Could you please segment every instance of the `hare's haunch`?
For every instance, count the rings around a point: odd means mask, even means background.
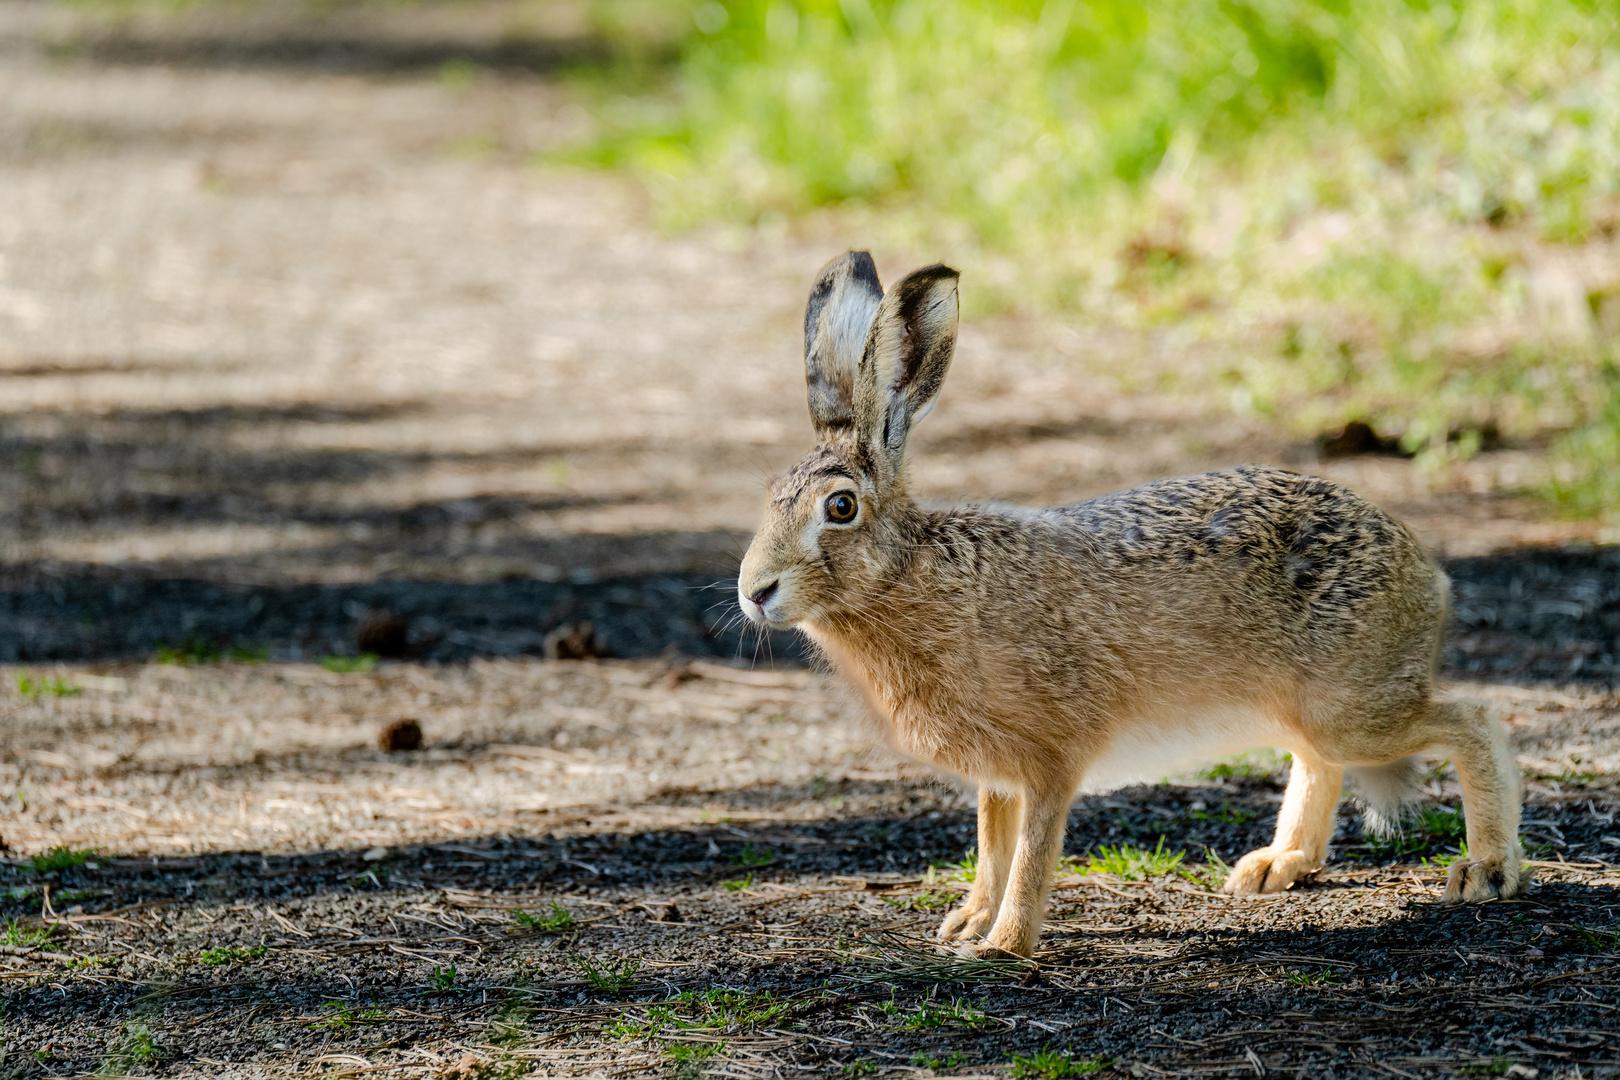
[[[1455,760],[1465,797],[1468,851],[1452,868],[1443,899],[1456,903],[1516,895],[1527,885],[1518,843],[1519,776],[1501,727],[1480,705],[1435,699],[1432,678],[1447,602],[1448,583],[1407,527],[1339,484],[1274,468],[1251,466],[1148,484],[1070,506],[1040,509],[985,505],[925,509],[906,491],[906,436],[934,405],[953,353],[957,323],[957,272],[938,265],[914,271],[885,295],[869,254],[851,251],[822,269],[805,312],[805,354],[810,413],[821,443],[771,487],[764,520],[741,565],[738,599],[750,620],[776,628],[798,627],[864,692],[897,748],[978,782],[978,873],[964,904],[944,919],[940,937],[969,951],[1029,955],[1035,947],[1070,802],[1076,790],[1165,775],[1185,758],[1271,745],[1293,753],[1292,773],[1273,843],[1239,859],[1224,887],[1234,893],[1278,892],[1323,865],[1346,769],[1359,776],[1373,826],[1387,829],[1413,785],[1413,755],[1430,750]]]

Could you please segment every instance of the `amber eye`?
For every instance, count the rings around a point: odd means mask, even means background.
[[[837,493],[828,497],[825,503],[825,510],[828,520],[839,524],[851,522],[856,516],[858,504],[854,496],[847,493]]]

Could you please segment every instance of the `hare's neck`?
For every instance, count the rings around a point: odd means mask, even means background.
[[[837,614],[808,629],[840,671],[857,683],[880,711],[895,718],[904,712],[907,704],[929,694],[929,687],[938,683],[938,667],[951,664],[950,655],[964,644],[959,625],[966,614],[956,595],[961,588],[953,567],[972,560],[972,537],[960,535],[949,514],[929,513],[913,507],[901,524],[906,559],[895,568],[886,588],[866,598],[860,605]]]

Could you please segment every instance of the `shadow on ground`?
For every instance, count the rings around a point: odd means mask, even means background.
[[[51,552],[0,563],[0,661],[78,661],[149,656],[164,646],[259,651],[287,660],[355,651],[355,621],[367,608],[388,607],[412,620],[411,657],[442,661],[539,653],[546,632],[569,621],[591,620],[616,655],[634,657],[675,649],[687,654],[804,662],[805,651],[795,635],[741,636],[730,581],[748,537],[724,530],[662,531],[560,530],[547,523],[558,515],[612,511],[666,495],[648,488],[601,495],[536,484],[548,463],[591,458],[633,471],[638,457],[666,452],[650,441],[509,447],[479,452],[367,448],[364,441],[390,424],[432,420],[434,405],[407,401],[349,406],[302,404],[87,412],[42,410],[0,418],[0,527],[18,551]],[[1447,675],[1504,681],[1616,684],[1620,672],[1620,548],[1526,549],[1448,562],[1455,587],[1454,621],[1442,662]],[[116,547],[123,532],[153,536],[151,552],[76,562],[57,553],[66,544]],[[237,554],[186,554],[198,529],[212,536],[255,535]],[[468,495],[400,498],[443,482],[445,471],[466,479]],[[314,448],[294,432],[352,428],[353,439],[320,435]],[[289,584],[335,572],[341,584]]]

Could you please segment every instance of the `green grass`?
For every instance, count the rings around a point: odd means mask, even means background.
[[[1218,810],[1191,810],[1188,815],[1192,820],[1204,823],[1225,824],[1245,824],[1259,817],[1258,811],[1233,806],[1228,802],[1223,802]]]
[[[132,1069],[151,1065],[168,1056],[167,1048],[157,1041],[147,1024],[140,1022],[130,1022],[125,1024],[117,1039],[95,1075],[102,1077],[127,1077]]]
[[[575,83],[599,121],[594,141],[567,156],[637,173],[672,227],[716,220],[770,224],[817,217],[884,256],[960,265],[968,317],[1003,308],[1069,311],[1085,322],[1145,331],[1174,322],[1211,346],[1210,362],[1158,373],[1089,367],[1075,376],[1187,391],[1311,436],[1361,417],[1436,467],[1477,450],[1488,433],[1559,438],[1552,477],[1526,480],[1571,514],[1620,519],[1620,410],[1613,387],[1620,300],[1603,280],[1579,281],[1549,309],[1542,263],[1610,229],[1620,181],[1620,21],[1612,7],[1574,0],[1343,4],[1322,0],[1144,5],[1115,0],[689,0],[664,6],[671,70],[647,65],[648,47]],[[1574,311],[1571,329],[1544,323],[1540,310]]]
[[[958,998],[947,1004],[926,1000],[910,1012],[896,1015],[900,1026],[909,1031],[931,1031],[949,1027],[958,1027],[973,1031],[988,1027],[993,1023],[983,1011]]]
[[[1113,1064],[1114,1059],[1098,1057],[1077,1060],[1072,1055],[1072,1049],[1057,1051],[1048,1046],[1029,1056],[1013,1054],[1010,1064],[1010,1074],[1019,1078],[1037,1078],[1041,1080],[1059,1080],[1101,1072]]]
[[[1496,1056],[1485,1062],[1470,1063],[1461,1065],[1458,1069],[1458,1074],[1466,1076],[1495,1077],[1505,1076],[1514,1063],[1512,1059],[1502,1056]]]
[[[752,868],[765,866],[771,864],[774,860],[774,854],[770,849],[756,850],[751,842],[745,844],[741,852],[737,855],[732,857],[731,861],[734,865],[745,868]]]
[[[571,955],[570,960],[581,969],[582,975],[589,986],[598,990],[617,992],[632,984],[641,966],[640,960],[633,958],[627,959],[617,966],[605,962],[599,966],[588,958],[578,955]]]
[[[70,970],[84,970],[95,969],[107,966],[115,962],[114,957],[96,954],[85,954],[64,960],[64,966]]]
[[[320,662],[321,666],[328,671],[336,673],[361,673],[370,672],[375,666],[378,659],[377,655],[370,653],[363,653],[353,657],[330,655],[323,658]]]
[[[1076,866],[1076,872],[1083,874],[1111,874],[1129,882],[1170,875],[1185,876],[1188,872],[1182,865],[1186,853],[1182,851],[1166,851],[1165,838],[1161,835],[1155,848],[1151,850],[1128,843],[1112,846],[1100,845],[1083,866]]]
[[[1338,983],[1341,979],[1332,969],[1324,968],[1316,971],[1291,971],[1285,972],[1285,978],[1293,986],[1303,988],[1316,988],[1328,986]]]
[[[903,910],[914,910],[928,912],[942,911],[950,907],[955,902],[955,895],[941,890],[926,890],[920,893],[906,896],[880,898],[884,904]]]
[[[576,922],[571,913],[557,901],[553,900],[550,904],[550,910],[537,915],[519,910],[513,912],[513,922],[521,928],[552,932],[557,932],[571,928]]]
[[[750,888],[753,884],[754,880],[753,875],[750,874],[738,879],[723,881],[720,883],[722,888],[728,891],[737,892]]]
[[[248,962],[262,958],[267,953],[267,946],[261,944],[255,947],[225,946],[202,950],[199,956],[199,962],[205,966],[216,967]]]
[[[4,925],[4,931],[0,938],[0,942],[8,946],[23,948],[53,948],[52,936],[54,930],[49,925],[33,927],[25,926],[15,919],[6,919]]]
[[[722,1053],[726,1044],[719,1042],[670,1042],[665,1044],[664,1050],[671,1061],[679,1064],[683,1063],[698,1062]]]
[[[1443,807],[1427,807],[1403,820],[1398,831],[1389,837],[1367,836],[1365,843],[1374,857],[1383,860],[1402,860],[1428,852],[1437,847],[1449,845],[1466,854],[1466,823],[1461,809]],[[1435,859],[1436,865],[1447,866],[1458,857],[1442,855]]]
[[[1198,778],[1215,781],[1235,779],[1267,779],[1273,776],[1283,767],[1291,762],[1291,754],[1260,748],[1224,758],[1196,774]]]
[[[96,854],[96,848],[74,849],[63,846],[51,849],[44,853],[34,856],[30,861],[32,869],[39,873],[59,872],[80,867]]]
[[[965,1063],[967,1059],[961,1052],[952,1051],[941,1055],[932,1055],[925,1053],[917,1053],[912,1060],[912,1064],[917,1067],[935,1071],[955,1068]]]
[[[433,992],[441,994],[451,994],[460,992],[461,988],[456,986],[456,982],[459,972],[454,964],[442,966],[436,966],[429,982]]]
[[[620,1019],[605,1029],[603,1034],[620,1039],[656,1039],[667,1030],[688,1033],[748,1031],[781,1026],[789,1017],[794,1004],[771,991],[716,987],[701,991],[688,990],[666,1000],[627,1007]]]
[[[44,695],[59,697],[76,696],[82,693],[82,688],[60,677],[43,677],[37,678],[19,674],[17,681],[18,690],[23,696],[32,698]]]
[[[387,1010],[379,1006],[361,1007],[338,1001],[328,1001],[321,1006],[322,1018],[305,1026],[310,1029],[334,1031],[348,1029],[357,1024],[387,1019]]]
[[[161,664],[186,666],[225,661],[244,664],[261,663],[269,658],[269,647],[221,647],[196,637],[180,645],[160,645],[155,659]]]
[[[977,861],[977,850],[968,850],[960,861],[952,862],[935,862],[930,864],[924,875],[924,881],[931,884],[941,881],[953,880],[971,884],[976,879]]]

